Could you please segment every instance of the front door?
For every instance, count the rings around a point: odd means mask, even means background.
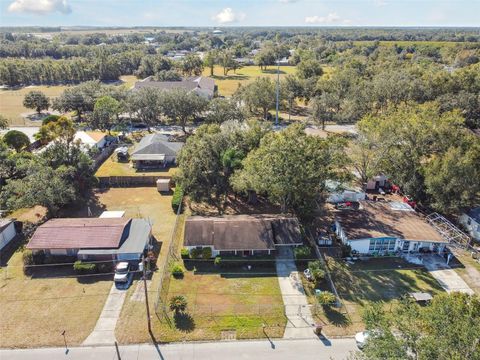
[[[250,250],[244,250],[243,252],[243,256],[247,256],[251,255]]]
[[[404,241],[403,244],[402,251],[404,252],[408,252],[410,244],[410,242],[408,241]]]

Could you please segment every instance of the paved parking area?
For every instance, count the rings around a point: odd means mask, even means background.
[[[451,292],[455,291],[462,292],[469,294],[474,294],[474,292],[462,278],[452,269],[448,266],[443,258],[437,255],[423,255],[422,259],[425,266],[429,272],[439,283],[447,292]]]

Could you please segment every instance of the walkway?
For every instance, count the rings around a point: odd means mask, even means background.
[[[65,348],[52,348],[9,350],[0,350],[0,359],[19,360],[51,360],[55,359],[76,360],[137,360],[141,359],[176,360],[205,360],[214,359],[247,360],[262,359],[289,360],[294,359],[311,360],[345,359],[351,351],[356,351],[355,339],[350,339],[314,340],[274,340],[246,341],[190,343],[160,345],[143,344],[120,346],[117,354],[114,345],[97,347],[80,347],[70,348],[66,354]]]
[[[452,269],[448,266],[443,258],[437,255],[423,255],[422,257],[424,265],[432,276],[437,280],[444,290],[450,293],[454,291],[463,292],[469,294],[474,294],[474,292],[462,278]]]
[[[292,249],[288,247],[281,247],[276,260],[276,270],[282,296],[285,307],[285,311],[287,319],[287,323],[283,339],[318,339],[313,330],[314,322],[301,280],[301,279],[295,264]]]
[[[127,291],[117,289],[113,282],[110,292],[94,329],[90,335],[86,339],[82,344],[87,346],[98,345],[111,345],[116,341],[115,334],[115,329],[125,298]]]

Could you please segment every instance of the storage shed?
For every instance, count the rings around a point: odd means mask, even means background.
[[[157,190],[160,192],[169,192],[170,190],[170,179],[169,179],[159,178],[161,179],[157,179],[156,183],[157,187]]]

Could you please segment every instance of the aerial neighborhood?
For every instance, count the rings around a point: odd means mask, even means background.
[[[480,31],[478,27],[335,27],[338,15],[306,16],[307,27],[275,27],[223,26],[242,21],[246,15],[228,6],[212,18],[216,27],[159,27],[4,26],[0,30],[0,358],[24,359],[20,349],[37,349],[30,356],[58,358],[225,358],[284,358],[387,359],[480,359]],[[49,1],[61,17],[78,10],[67,2]],[[10,18],[15,16],[27,2],[16,0],[7,8]],[[301,2],[277,1],[278,9],[297,8]],[[185,354],[191,341],[199,352]],[[191,0],[184,6],[197,7]]]

